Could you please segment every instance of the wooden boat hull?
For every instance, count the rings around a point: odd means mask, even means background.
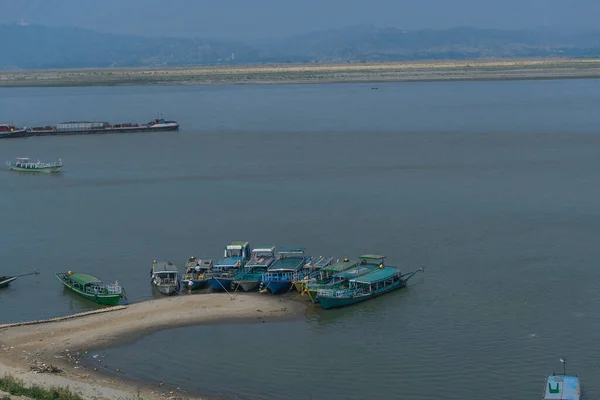
[[[238,287],[241,287],[243,291],[247,292],[255,290],[259,287],[261,281],[257,280],[252,280],[254,281],[249,280],[245,280],[243,281],[237,281],[234,283],[240,286]]]
[[[191,280],[182,280],[184,287],[189,288],[189,282],[191,281],[192,282],[191,289],[194,290],[200,289],[204,288],[208,286],[208,280],[204,279],[200,280],[191,279]]]
[[[363,294],[354,296],[342,297],[319,296],[319,302],[322,308],[325,309],[339,308],[351,305],[374,298],[375,297],[388,293],[394,290],[399,289],[406,286],[406,282],[401,280],[387,287],[383,288],[378,291],[375,291],[368,294]]]
[[[233,278],[231,277],[224,278],[224,277],[217,278],[213,276],[208,282],[212,289],[216,291],[220,291],[229,290],[231,287],[233,282]]]
[[[154,286],[158,292],[164,295],[172,295],[178,293],[177,287],[174,285],[160,285],[154,284]]]
[[[82,297],[92,301],[98,304],[114,306],[118,305],[120,301],[121,294],[95,295],[88,293],[83,292],[71,286],[66,282],[57,274],[56,276],[66,289],[67,289]]]
[[[319,300],[317,290],[312,290],[306,289],[306,293],[308,294],[309,298],[313,304],[319,303]]]
[[[10,169],[14,171],[30,172],[35,173],[33,172],[44,173],[54,173],[59,172],[62,167],[62,166],[49,167],[43,168],[24,168],[15,166],[11,166]]]
[[[15,281],[18,278],[16,277],[1,277],[0,280],[0,288],[5,288],[9,286],[11,282]]]
[[[292,287],[292,282],[283,280],[271,280],[267,282],[262,282],[261,286],[261,290],[268,290],[273,294],[277,294],[285,292],[289,292]]]
[[[306,280],[302,280],[298,281],[294,281],[293,283],[294,287],[298,293],[302,293],[305,291],[307,284],[308,281]]]

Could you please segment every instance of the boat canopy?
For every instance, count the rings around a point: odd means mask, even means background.
[[[162,272],[178,272],[178,271],[177,267],[173,264],[169,262],[159,262],[154,264],[154,271],[155,273]]]
[[[338,279],[351,279],[361,275],[373,270],[373,266],[367,267],[369,266],[358,266],[358,267],[343,271],[332,276],[335,278]]]
[[[72,274],[68,276],[70,280],[81,285],[90,284],[92,283],[97,284],[102,284],[104,283],[97,278],[87,274],[81,273],[72,273]]]
[[[232,241],[227,247],[228,250],[241,250],[249,245],[249,242],[245,241]]]
[[[383,268],[374,270],[366,274],[351,280],[353,282],[367,284],[372,284],[384,281],[394,277],[395,276],[399,275],[398,269],[390,267],[385,267]]]
[[[362,255],[358,257],[362,260],[369,261],[379,261],[383,262],[383,260],[387,257],[383,255],[367,254],[366,255]]]
[[[304,254],[305,248],[303,247],[288,247],[284,248],[281,248],[279,252],[280,255],[292,255],[297,254],[303,256]]]
[[[580,400],[580,383],[578,377],[572,376],[552,375],[548,377],[543,400]]]
[[[275,246],[260,246],[258,247],[253,249],[252,252],[255,253],[274,253],[275,251]]]
[[[357,265],[358,263],[355,261],[350,260],[348,261],[340,261],[333,264],[329,266],[323,268],[323,271],[338,272],[344,271]]]

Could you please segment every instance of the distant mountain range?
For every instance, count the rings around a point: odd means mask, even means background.
[[[356,62],[449,59],[557,57],[600,57],[600,30],[572,32],[554,29],[501,30],[466,28],[408,31],[395,28],[380,28],[372,26],[360,26],[301,34],[278,39],[267,39],[251,41],[238,41],[214,39],[168,38],[154,38],[106,34],[78,28],[15,24],[0,26],[0,70],[68,68],[171,66],[229,64],[343,62]]]

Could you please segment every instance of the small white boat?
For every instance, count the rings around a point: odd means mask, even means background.
[[[157,263],[155,259],[152,266],[151,275],[151,283],[161,294],[168,295],[178,294],[181,289],[181,283],[178,270],[174,264],[170,262],[161,262]]]
[[[36,172],[59,172],[63,165],[61,158],[56,162],[45,163],[38,160],[36,162],[32,162],[26,157],[16,158],[15,162],[6,161],[6,165],[10,167],[11,170],[19,171]]]

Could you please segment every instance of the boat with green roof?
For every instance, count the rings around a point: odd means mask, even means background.
[[[108,284],[93,276],[83,273],[75,273],[69,270],[68,272],[56,273],[55,276],[60,280],[64,287],[85,298],[99,304],[117,306],[121,298],[126,298],[124,289],[119,285],[117,280],[114,284]]]
[[[353,261],[346,259],[333,265],[331,269],[323,269],[324,274],[321,279],[307,283],[305,292],[309,295],[310,300],[314,303],[319,303],[318,291],[325,289],[342,289],[348,287],[348,281],[352,279],[370,272],[383,265],[386,256],[369,254],[360,256],[359,257],[360,262]]]
[[[300,271],[294,277],[293,284],[298,293],[303,293],[306,287],[306,285],[313,277],[317,277],[320,271],[324,268],[326,268],[331,265],[333,261],[333,257],[329,256],[318,256],[320,257],[311,258]]]
[[[246,264],[243,269],[234,279],[234,287],[240,287],[245,291],[250,291],[259,287],[263,275],[276,260],[275,253],[275,246],[269,246],[260,246],[252,250],[252,254],[250,259]]]
[[[331,289],[319,289],[317,293],[322,309],[328,309],[346,306],[367,300],[406,286],[409,279],[417,273],[423,271],[423,268],[404,274],[394,267],[386,267],[382,264],[378,268],[360,276],[348,280],[347,287]]]

